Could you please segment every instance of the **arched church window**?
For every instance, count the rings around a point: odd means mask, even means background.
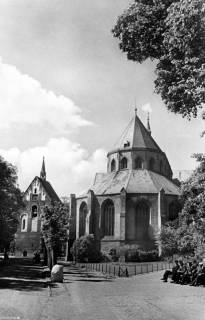
[[[34,205],[32,207],[32,218],[36,218],[37,216],[37,207],[38,206]]]
[[[127,167],[127,158],[125,157],[123,157],[120,163],[121,170],[122,169],[126,169]]]
[[[154,171],[155,167],[155,159],[153,158],[152,157],[149,161],[149,170]]]
[[[148,235],[149,219],[149,207],[147,203],[143,201],[142,201],[138,203],[136,207],[136,218],[135,222],[136,230],[136,239],[141,241],[142,240],[148,239]]]
[[[86,226],[86,217],[88,212],[87,205],[85,202],[83,202],[80,207],[79,214],[79,237],[83,236],[84,234],[85,236]]]
[[[26,231],[27,229],[27,215],[23,215],[21,221],[21,231]]]
[[[105,203],[102,207],[102,223],[101,221],[102,226],[102,230],[103,236],[113,236],[114,234],[114,213],[115,215],[114,208],[114,204],[112,200],[109,200],[105,202]]]
[[[138,169],[143,169],[143,161],[139,156],[135,161],[135,168]]]
[[[111,172],[116,170],[116,163],[114,159],[111,161]]]

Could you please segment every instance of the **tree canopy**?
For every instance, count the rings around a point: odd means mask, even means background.
[[[45,206],[43,211],[41,215],[41,229],[42,235],[47,252],[48,263],[50,270],[55,263],[57,259],[57,255],[62,244],[65,243],[68,237],[69,219],[69,209],[68,205],[58,202],[49,206]]]
[[[11,242],[14,238],[14,235],[17,229],[18,217],[20,210],[23,206],[22,194],[20,190],[17,186],[17,175],[16,170],[14,166],[7,162],[0,156],[0,250],[8,250]]]
[[[122,51],[126,53],[128,59],[141,63],[148,59],[156,60],[156,75],[155,86],[156,92],[160,94],[168,109],[185,117],[191,118],[191,116],[196,117],[199,109],[202,108],[205,101],[205,7],[204,0],[135,0],[123,14],[119,17],[115,26],[112,31],[115,37],[119,39],[119,46]]]
[[[200,154],[194,155],[199,163],[198,167],[187,181],[183,183],[182,190],[181,199],[183,203],[183,208],[178,218],[173,222],[168,222],[162,229],[161,235],[162,247],[163,252],[168,255],[170,254],[177,253],[186,254],[184,253],[204,255],[205,251],[205,156]]]

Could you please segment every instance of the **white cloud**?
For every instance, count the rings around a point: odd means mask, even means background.
[[[64,195],[68,195],[71,193],[79,193],[83,190],[88,190],[92,183],[96,172],[104,172],[106,169],[106,152],[102,149],[97,149],[93,154],[89,155],[87,151],[78,144],[71,141],[65,138],[51,138],[45,146],[33,147],[21,152],[18,148],[12,148],[8,150],[0,150],[0,154],[8,161],[17,166],[18,170],[19,182],[20,188],[24,191],[35,176],[40,174],[40,172],[42,161],[42,157],[45,156],[47,176],[47,178],[52,184],[59,196]]]
[[[38,81],[27,75],[23,74],[14,66],[3,63],[0,58],[0,111],[1,115],[0,122],[0,127],[9,128],[15,125],[29,124],[36,125],[44,125],[52,128],[58,132],[66,132],[71,129],[91,124],[90,122],[82,118],[80,108],[74,104],[72,100],[62,95],[57,96],[54,92],[44,89]]]
[[[147,112],[151,113],[152,111],[151,104],[149,103],[147,103],[141,107],[143,111],[147,113]]]

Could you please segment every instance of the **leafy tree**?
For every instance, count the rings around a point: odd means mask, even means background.
[[[127,58],[134,61],[141,63],[149,58],[156,61],[156,76],[155,84],[156,92],[160,94],[168,109],[185,117],[197,116],[198,109],[202,107],[205,100],[205,87],[204,83],[205,75],[205,5],[203,0],[135,0],[123,14],[119,17],[115,26],[112,31],[115,37],[119,38],[119,46],[122,51],[127,53]]]
[[[95,236],[91,234],[89,235],[83,236],[78,239],[77,238],[73,244],[72,251],[72,253],[75,260],[75,261],[84,262],[95,262],[99,261],[101,256],[99,248],[97,243],[94,237]]]
[[[14,166],[7,162],[0,156],[0,249],[6,252],[9,250],[10,244],[14,239],[14,235],[17,230],[18,218],[20,210],[23,206],[22,194],[20,190],[17,186],[17,177],[16,170]]]
[[[47,263],[50,269],[52,269],[52,266],[57,263],[57,257],[63,243],[64,245],[68,237],[69,210],[67,205],[60,203],[56,203],[49,206],[45,206],[43,212],[41,216],[41,222],[42,220],[41,227],[42,237],[46,248],[47,256]]]
[[[183,208],[180,214],[178,219],[173,222],[168,222],[168,224],[163,227],[161,234],[162,248],[165,254],[171,254],[175,253],[186,254],[198,254],[203,255],[205,252],[205,156],[201,154],[197,154],[195,157],[199,163],[198,167],[187,181],[183,183],[181,192],[181,198],[183,202]]]

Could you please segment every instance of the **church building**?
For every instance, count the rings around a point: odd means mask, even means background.
[[[46,178],[45,162],[43,158],[42,168],[40,173],[40,177],[36,176],[30,184],[24,194],[24,200],[25,208],[21,212],[19,224],[15,239],[16,254],[21,254],[21,256],[26,250],[27,254],[33,254],[34,251],[39,250],[41,243],[41,221],[40,217],[44,206],[49,205],[53,202],[61,202],[58,196],[51,185]]]
[[[123,248],[134,248],[144,250],[151,250],[158,247],[160,256],[160,244],[156,240],[162,225],[166,220],[175,218],[177,213],[175,209],[179,193],[179,189],[172,179],[172,170],[166,155],[160,148],[152,137],[148,118],[147,129],[142,123],[137,114],[137,110],[135,110],[135,114],[113,149],[107,155],[107,173],[96,173],[93,184],[88,190],[87,193],[77,197],[73,193],[71,196],[71,211],[72,216],[76,216],[76,238],[88,234],[94,234],[100,245],[102,251],[108,252],[112,249]]]

